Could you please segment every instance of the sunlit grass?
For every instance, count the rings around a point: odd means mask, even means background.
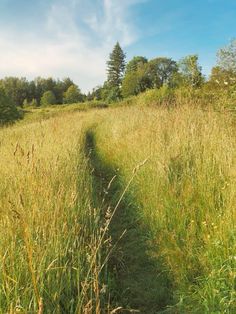
[[[169,272],[172,279],[175,299],[181,313],[234,313],[236,309],[235,298],[235,287],[236,245],[235,222],[236,186],[235,182],[236,170],[236,155],[235,122],[230,115],[204,111],[190,106],[184,106],[174,109],[165,109],[129,108],[117,109],[107,114],[102,124],[97,127],[97,143],[101,156],[106,162],[114,164],[127,182],[135,165],[148,158],[148,162],[138,175],[133,187],[132,192],[141,208],[139,214],[143,225],[148,227],[149,232],[148,237],[152,247],[151,254],[165,261],[165,271]]]
[[[101,262],[97,257],[100,252],[101,246],[97,247],[101,234],[99,227],[99,210],[94,209],[91,194],[91,184],[90,169],[83,151],[84,147],[83,124],[84,116],[80,114],[75,114],[64,117],[58,117],[32,124],[32,123],[0,130],[0,153],[1,159],[0,178],[0,221],[1,225],[0,236],[0,313],[83,313],[87,308],[87,313],[92,313],[94,307],[99,309],[100,299],[98,281],[98,269]]]
[[[129,185],[128,193],[135,202],[137,219],[147,242],[148,255],[163,267],[162,272],[167,274],[172,283],[171,291],[176,305],[170,307],[170,313],[232,313],[236,312],[235,297],[235,281],[236,251],[235,246],[236,156],[235,119],[230,113],[218,113],[210,110],[204,111],[197,106],[185,104],[174,108],[135,106],[78,113],[65,109],[54,108],[57,115],[46,120],[35,110],[31,120],[27,118],[14,126],[0,130],[1,179],[0,184],[0,219],[1,223],[0,240],[0,313],[81,313],[109,313],[109,288],[101,270],[106,268],[106,255],[110,249],[109,237],[104,235],[112,221],[106,221],[106,212],[102,212],[96,200],[99,191],[94,190],[89,154],[85,148],[85,136],[91,128],[96,144],[96,153],[103,163],[118,173],[121,191],[116,191],[120,197]],[[144,161],[144,165],[134,174],[134,169]],[[113,254],[120,255],[113,246]],[[130,177],[133,181],[129,187]],[[108,209],[112,212],[114,206]],[[168,286],[164,281],[163,287]]]

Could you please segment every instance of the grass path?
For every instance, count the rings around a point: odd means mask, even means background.
[[[151,246],[148,242],[148,232],[139,219],[138,206],[128,190],[123,197],[111,222],[109,233],[112,238],[112,243],[115,247],[110,257],[108,265],[108,273],[111,291],[112,305],[122,306],[122,313],[132,312],[147,313],[151,314],[158,313],[165,309],[167,305],[171,305],[172,299],[172,288],[166,272],[160,262],[151,257]],[[93,183],[94,199],[95,205],[103,207],[105,214],[108,208],[113,212],[125,188],[122,184],[122,180],[117,173],[115,165],[110,165],[100,158],[97,148],[96,137],[92,128],[86,133],[86,152],[90,159],[93,170]]]

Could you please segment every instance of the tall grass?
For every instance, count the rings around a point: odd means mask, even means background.
[[[100,215],[99,209],[94,209],[92,198],[91,170],[84,152],[84,144],[83,127],[85,115],[77,113],[40,122],[11,127],[0,130],[0,158],[1,162],[0,175],[0,269],[0,313],[87,313],[100,312],[101,302],[105,301],[105,295],[101,293],[101,287],[104,282],[100,270],[102,261],[100,256],[103,242],[101,244]]]
[[[142,250],[138,249],[136,256],[127,256],[131,265],[145,249],[144,256],[156,262],[157,270],[167,275],[159,275],[160,290],[168,295],[160,303],[165,304],[173,299],[175,303],[168,308],[170,313],[236,313],[235,279],[236,257],[235,211],[236,197],[235,179],[236,171],[236,153],[235,118],[228,113],[201,110],[195,103],[187,104],[186,100],[180,105],[172,108],[168,104],[163,90],[164,107],[155,108],[140,106],[91,111],[86,113],[65,113],[39,122],[24,123],[0,130],[0,279],[0,313],[113,313],[121,309],[117,303],[117,310],[111,311],[107,282],[115,280],[115,275],[107,280],[106,265],[109,255],[118,255],[118,259],[122,259],[122,252],[116,251],[116,245],[111,254],[110,239],[106,234],[109,230],[118,228],[121,233],[115,236],[119,239],[123,233],[121,222],[109,220],[119,211],[120,195],[129,188],[129,200],[136,200],[129,210],[135,210],[136,218],[131,223],[142,230],[140,238],[129,245],[138,245],[142,241]],[[103,179],[97,168],[96,159],[91,166],[89,147],[84,139],[92,125],[97,161],[114,169],[121,181],[117,185],[121,191],[114,191],[118,196],[118,204],[109,208],[99,202],[104,196],[97,196],[96,184]],[[146,265],[143,256],[138,268],[135,264],[133,272],[136,278],[143,275],[134,273]],[[129,278],[124,287],[133,287],[135,298],[135,279]],[[129,215],[120,216],[129,227]],[[152,300],[147,295],[150,291],[145,287],[145,300]],[[130,239],[137,237],[132,228]],[[136,248],[132,248],[131,254],[135,255]],[[98,175],[94,184],[93,174]],[[124,212],[128,204],[122,204]],[[170,278],[172,284],[163,281]],[[129,255],[127,244],[125,254]],[[136,166],[142,164],[138,172]],[[145,278],[141,278],[140,283],[145,282]],[[142,296],[140,284],[138,290]],[[149,308],[146,303],[142,308]],[[125,299],[126,290],[122,292]],[[108,193],[113,191],[109,186]],[[165,292],[170,288],[170,293]]]
[[[124,177],[124,184],[128,181],[134,167],[140,162],[148,158],[148,162],[138,175],[131,190],[139,205],[138,213],[142,225],[148,228],[147,240],[152,248],[150,254],[158,259],[164,260],[165,269],[172,279],[174,295],[176,305],[171,310],[183,313],[236,313],[235,275],[236,257],[235,209],[236,199],[236,186],[235,182],[236,168],[236,153],[235,120],[228,114],[223,114],[210,111],[203,111],[190,105],[172,109],[168,108],[123,108],[104,113],[103,122],[98,124],[96,140],[100,156],[108,163],[113,164],[119,168],[118,172]]]

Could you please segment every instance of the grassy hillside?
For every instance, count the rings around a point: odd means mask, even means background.
[[[235,117],[230,113],[215,112],[185,103],[176,107],[164,106],[125,106],[85,112],[69,112],[61,108],[49,119],[43,120],[41,113],[33,113],[30,118],[14,126],[0,130],[1,177],[0,188],[1,227],[0,236],[0,274],[2,281],[0,288],[0,313],[124,313],[138,310],[143,313],[235,313],[235,269],[236,265],[235,234],[235,205],[236,201],[235,172],[236,145],[235,134]]]

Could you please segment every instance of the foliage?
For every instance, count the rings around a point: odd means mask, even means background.
[[[8,97],[10,97],[15,105],[18,106],[22,106],[23,104],[24,99],[27,98],[28,88],[28,83],[26,79],[25,78],[9,77],[5,77],[7,78],[1,80],[0,83],[0,87],[1,85],[4,89]]]
[[[103,98],[103,87],[101,86],[96,86],[98,87],[93,88],[92,92],[89,92],[87,96],[87,100],[89,101],[94,100],[102,100]]]
[[[171,85],[174,76],[177,72],[177,66],[176,62],[168,58],[156,58],[148,62],[146,58],[142,57],[134,57],[128,64],[124,79],[122,85],[122,95],[125,97],[136,95],[148,89],[153,88],[159,88],[164,85]]]
[[[107,81],[110,87],[120,88],[121,84],[123,75],[125,68],[125,54],[121,48],[119,43],[117,42],[111,54],[107,63],[107,69],[108,77]]]
[[[132,70],[126,71],[122,84],[122,93],[123,97],[127,97],[138,94],[145,91],[147,89],[152,87],[152,81],[150,76],[148,64],[146,63],[140,63],[135,70]]]
[[[233,39],[228,46],[225,47],[219,50],[217,54],[218,59],[217,62],[219,67],[223,70],[227,72],[232,72],[235,76],[236,74],[236,39]]]
[[[56,99],[55,94],[51,91],[46,91],[41,98],[40,102],[41,106],[45,106],[52,105],[56,104]]]
[[[74,84],[70,78],[66,78],[62,80],[56,80],[52,78],[43,78],[39,77],[32,81],[27,81],[26,78],[8,77],[0,80],[0,84],[4,89],[6,93],[12,100],[16,106],[23,106],[26,98],[28,105],[35,99],[39,105],[42,96],[46,91],[51,90],[55,95],[56,99],[56,103],[61,104],[63,103],[63,95],[70,86]]]
[[[170,88],[167,86],[165,85],[158,89],[151,89],[140,95],[139,100],[140,103],[149,106],[171,106],[175,104],[175,102],[174,91]]]
[[[183,84],[192,87],[200,87],[202,84],[204,80],[203,79],[202,70],[198,63],[198,56],[196,55],[190,55],[180,60],[179,65],[178,63],[180,73],[182,78]]]
[[[230,70],[226,70],[220,67],[221,66],[217,66],[212,68],[210,77],[207,83],[207,85],[216,91],[220,89],[220,90],[224,89],[223,90],[229,89],[232,87],[236,86],[236,73],[234,73]]]
[[[81,102],[83,101],[83,95],[81,93],[80,89],[75,85],[71,85],[64,94],[64,97],[63,102],[67,104],[69,104]]]
[[[0,125],[12,122],[20,117],[19,113],[17,109],[12,100],[8,97],[3,89],[4,88],[0,88]]]
[[[37,78],[36,78],[34,82],[35,84],[35,94],[33,98],[36,98],[38,103],[40,103],[41,98],[43,94],[49,90],[53,92],[56,98],[56,103],[61,104],[63,103],[63,96],[64,92],[66,92],[69,87],[74,84],[72,80],[70,78],[66,78],[62,81],[58,80],[57,81],[52,78],[47,78],[47,79],[39,77]]]
[[[153,87],[157,87],[158,88],[166,84],[168,85],[170,83],[173,76],[177,71],[177,63],[171,59],[163,57],[153,59],[148,62],[149,67],[149,71],[151,79],[153,83]]]
[[[115,102],[121,100],[122,96],[121,94],[121,90],[120,87],[117,87],[113,86],[115,87],[110,87],[105,91],[104,89],[104,93],[105,97],[104,99],[109,103]]]
[[[148,62],[148,59],[142,56],[136,56],[134,57],[128,62],[126,66],[125,73],[128,74],[129,72],[133,72],[137,71],[140,66],[142,66]]]
[[[131,96],[139,94],[138,93],[138,88],[139,80],[138,76],[136,72],[135,72],[130,71],[126,73],[122,83],[122,95],[123,97],[127,97]]]

